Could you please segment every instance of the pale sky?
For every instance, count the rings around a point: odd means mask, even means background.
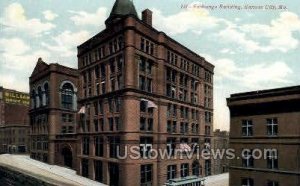
[[[168,34],[173,38],[204,57],[215,66],[214,108],[215,112],[214,128],[229,129],[229,113],[225,99],[233,93],[263,89],[299,85],[300,60],[300,4],[295,0],[271,0],[267,1],[257,0],[246,1],[242,0],[225,0],[219,1],[207,0],[203,1],[175,0],[133,0],[138,13],[147,8],[153,11],[153,22],[155,28]],[[39,56],[48,63],[58,63],[72,67],[77,68],[76,46],[102,30],[106,20],[115,0],[42,0],[0,0],[0,86],[23,91],[29,91],[28,80]],[[287,9],[265,10],[255,10],[245,9],[244,5],[258,6],[273,5],[277,6],[284,5]],[[230,5],[241,6],[242,9],[233,8],[229,9],[220,8],[220,3],[224,6]],[[198,5],[218,6],[214,9],[202,8]],[[182,8],[182,5],[189,5],[188,8]]]

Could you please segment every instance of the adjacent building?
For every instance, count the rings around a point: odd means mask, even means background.
[[[29,145],[29,122],[27,113],[29,105],[29,93],[21,92],[0,87],[0,153],[27,153],[29,150],[28,143]]]
[[[164,33],[152,27],[152,13],[148,8],[142,12],[142,19],[139,18],[132,1],[128,0],[116,0],[110,15],[105,22],[106,28],[102,31],[78,47],[79,86],[78,91],[80,114],[79,128],[77,132],[78,138],[78,174],[111,185],[143,185],[162,185],[175,178],[183,178],[194,175],[199,176],[204,176],[212,174],[212,166],[210,158],[206,160],[197,158],[195,154],[190,160],[186,157],[181,160],[171,153],[174,149],[186,144],[193,148],[203,148],[205,143],[211,143],[213,124],[213,74],[214,66],[197,54],[171,38]],[[153,149],[166,149],[173,157],[169,159],[156,158],[152,159],[146,155]],[[134,159],[127,157],[118,159],[118,148],[122,155],[133,155],[130,151],[126,152],[125,148],[133,146],[138,146],[138,154],[142,155],[142,158]]]
[[[222,131],[219,129],[218,129],[213,132],[213,141],[212,146],[215,152],[222,152],[226,151],[229,147],[229,132],[227,131]],[[229,161],[228,160],[226,157],[219,157],[213,160],[213,174],[220,174],[228,172]]]
[[[277,186],[289,185],[293,186],[300,185],[300,94],[300,86],[291,87],[250,92],[237,94],[233,94],[227,101],[230,112],[231,121],[230,122],[230,148],[234,149],[238,157],[230,161],[230,185],[235,186],[239,185],[250,186],[258,185]],[[262,152],[263,157],[259,158],[259,151]],[[240,158],[243,153],[244,158]]]
[[[77,166],[76,156],[77,152],[76,129],[77,131],[77,102],[78,80],[78,71],[55,63],[47,64],[40,57],[30,77],[30,108],[29,112],[31,132],[31,149],[30,154],[31,158],[51,164],[56,164],[72,168],[76,170]]]

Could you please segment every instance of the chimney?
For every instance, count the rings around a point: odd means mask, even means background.
[[[142,21],[147,24],[151,26],[152,26],[152,11],[148,9],[145,9],[142,13]]]

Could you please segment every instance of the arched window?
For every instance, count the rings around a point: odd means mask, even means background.
[[[200,166],[199,162],[195,160],[192,165],[192,174],[196,176],[199,176],[200,174]]]
[[[49,99],[50,101],[49,96],[49,87],[48,83],[45,83],[44,85],[44,89],[45,101],[45,105],[49,105]]]
[[[42,89],[39,85],[38,90],[38,97],[37,95],[38,99],[38,107],[41,107],[43,104],[42,99],[43,101],[43,94]]]
[[[73,109],[73,103],[74,89],[71,83],[66,83],[62,86],[61,95],[61,102],[62,108],[67,109]]]

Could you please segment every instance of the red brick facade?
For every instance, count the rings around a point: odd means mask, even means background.
[[[134,160],[129,158],[123,159],[115,158],[113,150],[115,146],[120,146],[122,154],[125,147],[136,145],[139,149],[141,144],[147,144],[154,149],[167,149],[167,143],[172,143],[178,147],[181,143],[196,144],[202,149],[205,142],[210,143],[213,126],[213,71],[214,67],[203,58],[169,37],[165,33],[155,30],[151,25],[151,13],[148,9],[143,16],[145,20],[140,20],[134,15],[125,15],[117,19],[108,18],[106,29],[101,32],[78,47],[78,65],[80,74],[79,83],[79,105],[87,109],[85,113],[81,118],[78,134],[78,174],[112,185],[161,185],[167,182],[168,166],[174,166],[175,172],[174,177],[181,177],[182,167],[187,166],[187,175],[198,174],[203,176],[211,174],[211,164],[210,160],[197,159],[195,155],[190,161],[186,157],[182,160],[168,159],[142,159]],[[142,104],[146,100],[158,108],[144,109]],[[101,149],[99,154],[97,148]]]
[[[76,170],[76,153],[77,155],[76,146],[76,126],[77,120],[76,116],[77,110],[77,98],[78,76],[77,70],[56,64],[47,64],[40,59],[39,60],[30,78],[30,83],[31,101],[29,114],[30,116],[31,138],[31,158],[50,163],[70,167]]]
[[[28,107],[29,102],[29,95],[30,94],[7,89],[0,87],[0,153],[25,153],[29,151],[29,140],[28,136],[29,132]]]

